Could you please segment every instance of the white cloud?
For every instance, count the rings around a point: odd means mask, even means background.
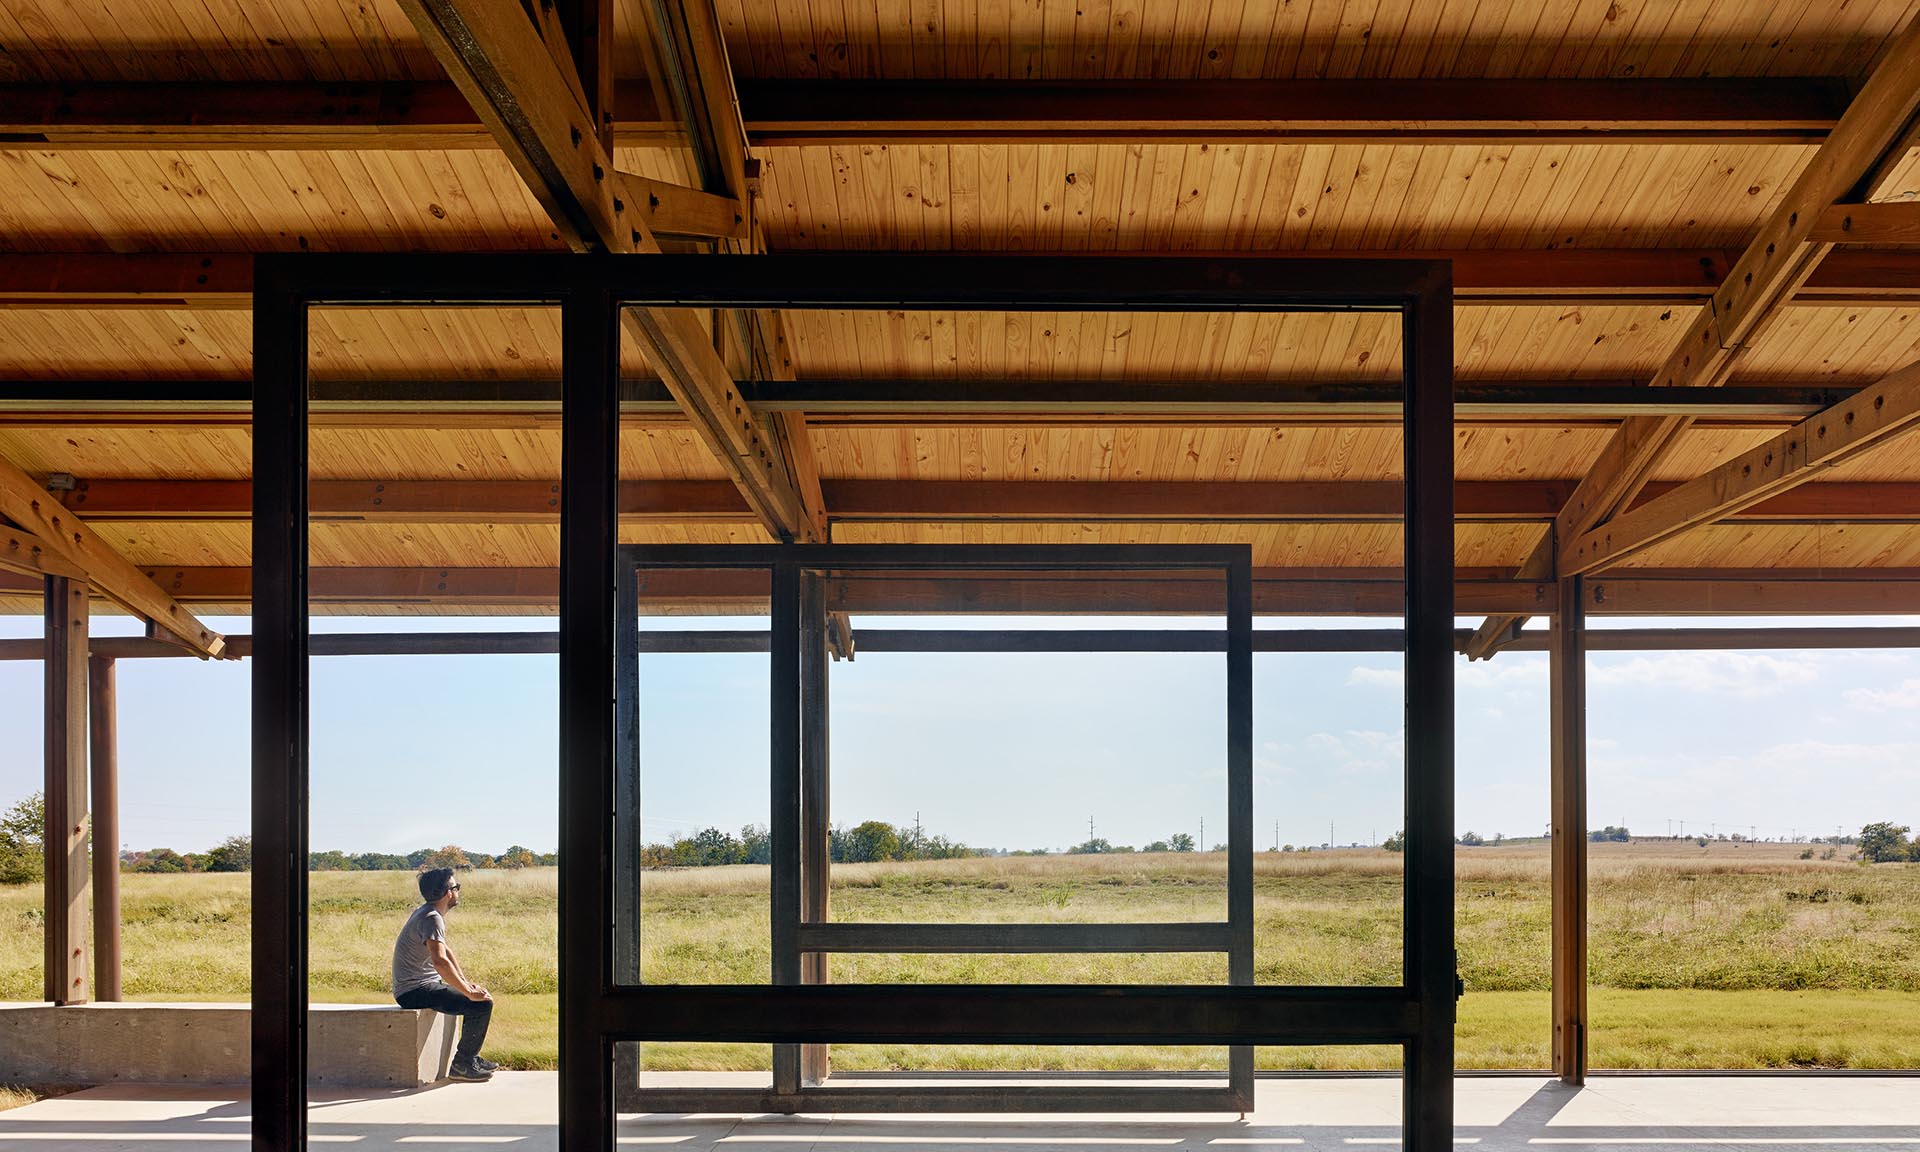
[[[1315,732],[1304,739],[1302,750],[1304,758],[1316,764],[1326,766],[1343,775],[1371,774],[1387,771],[1398,771],[1404,763],[1404,744],[1401,733],[1369,729],[1351,729],[1340,733]]]
[[[1399,688],[1404,682],[1403,670],[1396,668],[1383,668],[1363,666],[1357,666],[1351,670],[1346,682],[1348,686],[1390,687]]]
[[[1852,689],[1845,692],[1844,696],[1849,705],[1859,710],[1876,712],[1907,711],[1920,709],[1920,679],[1909,678],[1903,681],[1899,686],[1889,689]]]
[[[1798,655],[1785,657],[1764,653],[1737,651],[1692,651],[1642,654],[1625,660],[1595,659],[1588,680],[1595,685],[1670,689],[1746,698],[1774,695],[1791,688],[1812,684],[1820,678],[1821,662]]]

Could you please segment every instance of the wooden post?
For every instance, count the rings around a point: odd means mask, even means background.
[[[824,584],[816,573],[803,574],[802,650],[801,655],[802,727],[801,796],[802,918],[805,923],[823,923],[829,920],[831,854],[829,704],[829,624],[826,610]],[[823,1083],[830,1075],[830,1047],[824,1044],[801,1045],[801,1083]],[[803,953],[801,977],[802,984],[829,984],[828,953]]]
[[[1582,578],[1575,576],[1559,580],[1558,612],[1554,619],[1550,654],[1551,796],[1552,848],[1552,978],[1553,1068],[1559,1078],[1570,1085],[1584,1084],[1587,1062],[1587,821],[1585,645]]]
[[[87,1002],[87,923],[89,898],[87,729],[88,583],[82,579],[52,576],[45,579],[45,680],[44,713],[45,781],[44,998],[59,1005]]]
[[[112,657],[92,656],[89,660],[89,731],[93,824],[92,875],[93,879],[94,999],[113,1003],[121,1000],[121,936],[117,738],[116,663]]]

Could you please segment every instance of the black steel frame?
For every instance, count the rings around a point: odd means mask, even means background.
[[[639,590],[646,572],[659,569],[758,570],[769,573],[772,666],[770,787],[772,984],[800,986],[803,955],[855,952],[930,953],[1202,952],[1227,954],[1230,986],[1253,984],[1252,707],[1252,564],[1249,546],[923,545],[828,545],[631,545],[620,548],[616,698],[622,702],[616,777],[616,884],[611,915],[616,941],[615,986],[643,986],[638,966],[640,893],[637,869],[640,780],[637,703],[641,643]],[[1218,922],[1019,924],[837,923],[803,916],[802,740],[805,729],[826,719],[805,706],[801,591],[808,573],[852,574],[864,571],[982,573],[981,580],[1013,571],[1219,573],[1222,629],[1202,632],[1225,657],[1228,807],[1227,920]],[[905,1090],[810,1083],[799,1076],[799,1045],[777,1044],[770,1089],[638,1087],[636,1061],[622,1061],[615,1097],[622,1112],[819,1111],[1250,1111],[1254,1103],[1254,1051],[1246,1044],[1230,1047],[1224,1087],[1189,1083],[1119,1087],[1066,1087],[1040,1084],[930,1085]]]
[[[384,255],[269,255],[255,258],[254,606],[253,1147],[305,1150],[307,722],[307,311],[310,305],[558,305],[563,313],[560,772],[560,1146],[568,1151],[613,1146],[613,1045],[616,1040],[706,1040],[785,1044],[919,1042],[1050,1044],[1201,1044],[1398,1043],[1404,1047],[1404,1141],[1415,1152],[1451,1149],[1455,969],[1453,949],[1451,270],[1446,261],[1023,257],[901,253],[763,256]],[[613,854],[619,310],[624,306],[1164,311],[1379,310],[1402,314],[1406,490],[1406,851],[1404,984],[1397,988],[1002,986],[615,987],[610,923]]]

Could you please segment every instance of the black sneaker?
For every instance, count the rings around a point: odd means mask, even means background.
[[[491,1072],[470,1063],[464,1063],[456,1061],[450,1067],[448,1075],[449,1080],[465,1082],[484,1082],[491,1079]]]
[[[499,1064],[483,1057],[475,1056],[472,1062],[475,1067],[484,1072],[491,1073],[501,1068]]]

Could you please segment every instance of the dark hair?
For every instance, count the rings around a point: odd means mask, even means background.
[[[453,880],[454,874],[453,869],[444,867],[424,870],[418,876],[419,889],[424,900],[430,902],[436,901],[446,893]]]

